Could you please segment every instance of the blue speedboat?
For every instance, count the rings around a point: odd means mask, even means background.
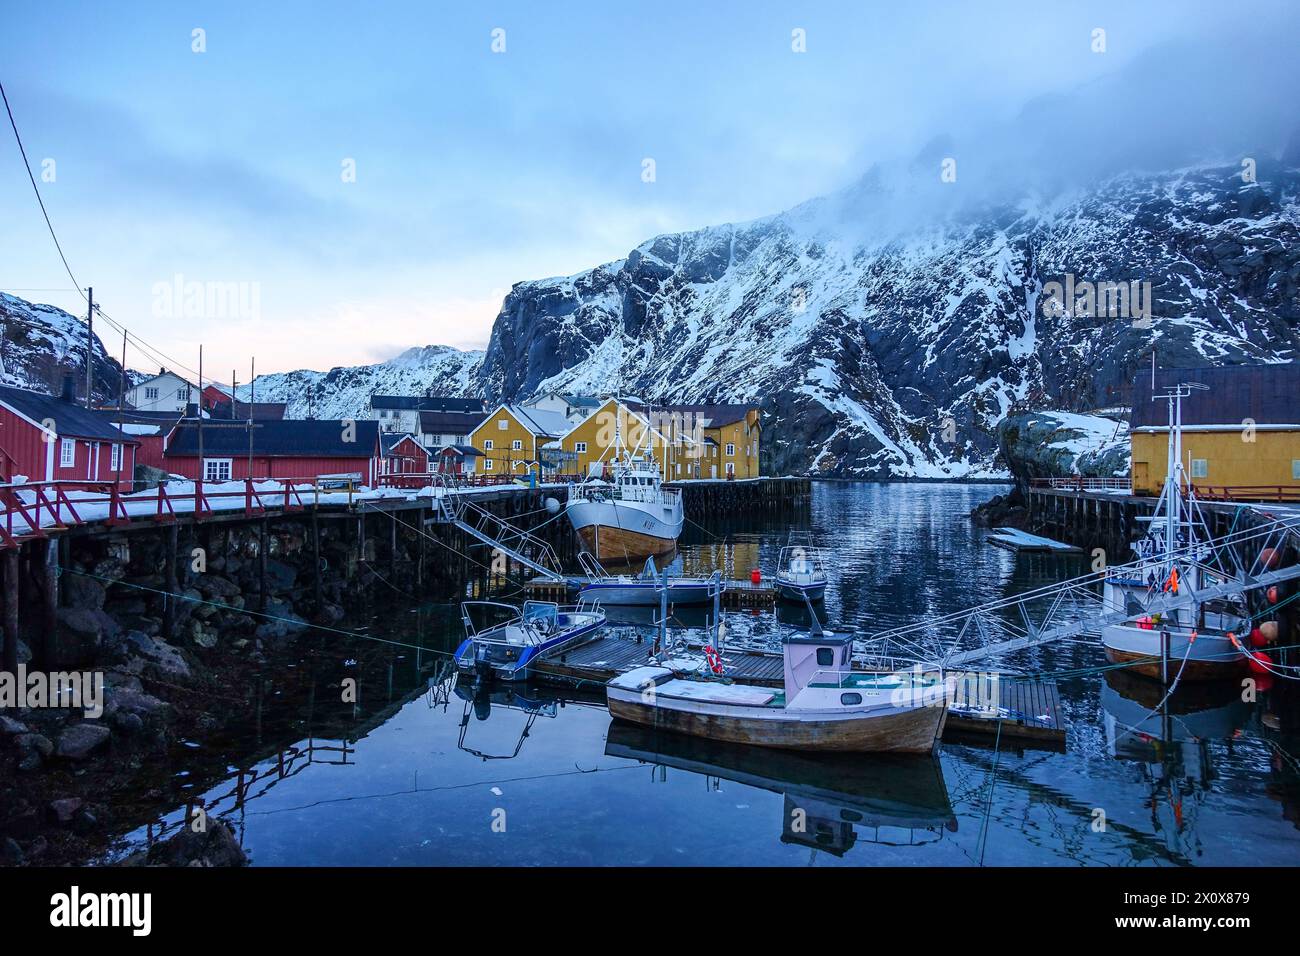
[[[547,657],[589,640],[604,626],[607,617],[596,604],[584,602],[572,607],[561,607],[552,602],[526,601],[521,611],[512,605],[496,602],[477,601],[462,603],[462,616],[467,636],[455,652],[456,667],[461,672],[515,681],[526,679],[531,668]],[[475,610],[494,612],[498,618],[509,612],[505,619],[480,630],[475,618]]]
[[[579,558],[588,572],[588,578],[576,582],[579,600],[597,602],[603,606],[659,606],[662,600],[662,592],[667,591],[667,603],[674,605],[704,605],[710,603],[727,588],[719,571],[705,577],[659,574],[652,558],[648,559],[641,573],[637,575],[628,574],[610,575],[584,553],[580,553]]]

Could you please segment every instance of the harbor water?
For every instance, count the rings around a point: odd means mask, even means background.
[[[1058,684],[1068,737],[1063,748],[1036,749],[1006,737],[944,742],[935,758],[819,758],[669,738],[610,723],[599,687],[500,689],[471,700],[444,684],[429,685],[462,635],[455,605],[420,605],[397,593],[377,594],[368,619],[351,623],[365,638],[313,635],[298,643],[303,656],[269,665],[249,690],[241,716],[214,737],[179,743],[167,761],[144,767],[135,804],[114,809],[120,826],[98,860],[117,860],[182,826],[188,806],[201,804],[230,824],[253,865],[731,865],[846,866],[1107,865],[1111,866],[1292,865],[1300,860],[1300,780],[1294,706],[1281,686],[1246,704],[1238,687],[1189,687],[1153,717],[1163,692],[1123,671],[1108,670],[1095,641],[1079,640],[1039,649],[1013,661],[1023,670],[1070,673]],[[870,634],[1071,577],[1088,570],[1084,555],[1014,554],[987,544],[968,511],[1006,488],[993,485],[817,482],[806,523],[829,554],[826,613],[833,626]],[[747,577],[755,566],[770,574],[790,529],[788,522],[737,519],[688,525],[675,564],[679,569]],[[729,640],[771,643],[801,612],[730,611]]]

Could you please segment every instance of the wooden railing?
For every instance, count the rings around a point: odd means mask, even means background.
[[[1197,497],[1206,500],[1237,501],[1260,501],[1286,503],[1291,502],[1300,503],[1300,485],[1294,486],[1275,485],[1271,486],[1216,486],[1194,484],[1193,488]]]
[[[1132,487],[1131,477],[1098,477],[1071,476],[1067,477],[1034,478],[1029,481],[1032,488],[1044,488],[1058,490],[1091,491],[1121,491],[1130,492]]]

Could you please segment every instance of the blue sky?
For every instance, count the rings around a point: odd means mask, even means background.
[[[1028,105],[1122,77],[1153,52],[1187,43],[1242,60],[1209,64],[1208,80],[1249,100],[1240,73],[1295,33],[1296,15],[1278,1],[1249,6],[1146,3],[427,3],[55,3],[10,6],[0,36],[0,71],[33,164],[54,159],[56,178],[40,187],[73,269],[112,315],[158,347],[193,366],[203,341],[209,369],[246,368],[253,353],[261,371],[362,363],[430,342],[481,348],[503,296],[513,282],[575,272],[618,257],[658,233],[760,217],[850,183],[874,163],[910,156],[939,135],[977,144],[989,130],[1012,129]],[[42,222],[7,129],[0,150],[0,290],[81,311]],[[179,276],[189,283],[256,283],[257,313],[183,318],[159,310],[157,287]],[[1133,102],[1115,101],[1116,116],[1080,118],[1090,133],[1142,140]],[[1173,59],[1192,76],[1207,77],[1205,54]],[[1107,30],[1104,56],[1089,49],[1095,27]],[[805,29],[807,53],[792,52],[791,31]],[[206,31],[206,53],[192,52],[193,29]],[[491,51],[496,28],[505,29],[505,53]],[[655,160],[655,182],[641,180],[645,158]],[[356,161],[355,183],[340,177],[347,159]]]

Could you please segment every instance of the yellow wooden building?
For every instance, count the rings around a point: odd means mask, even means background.
[[[478,467],[482,474],[522,477],[531,472],[540,472],[543,467],[543,448],[563,435],[572,425],[564,415],[551,411],[524,408],[520,406],[503,404],[496,407],[469,436],[469,443],[483,454]]]
[[[612,398],[549,446],[563,455],[562,471],[583,476],[603,471],[603,465],[613,460],[616,444],[653,457],[666,481],[735,477],[740,478],[758,477],[761,428],[759,409],[745,405],[651,405]]]
[[[1195,385],[1182,403],[1183,465],[1187,478],[1203,494],[1248,500],[1300,495],[1300,365],[1291,363],[1157,371],[1153,385],[1151,373],[1140,374],[1135,381],[1130,433],[1134,495],[1158,495],[1167,472],[1168,402],[1162,397],[1175,385],[1189,383]]]

